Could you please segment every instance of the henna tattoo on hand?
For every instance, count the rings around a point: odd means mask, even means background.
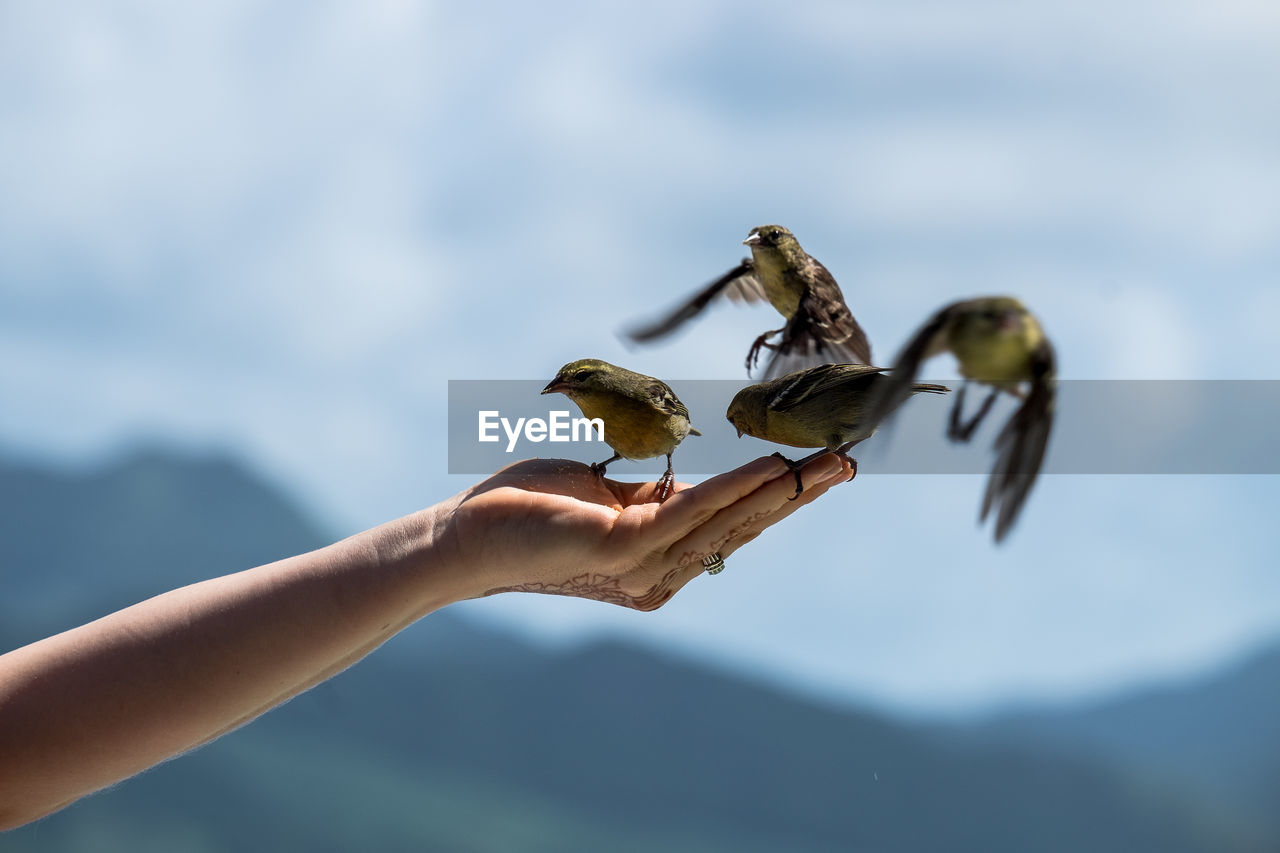
[[[725,535],[713,541],[709,552],[693,551],[686,551],[681,554],[678,560],[678,565],[683,568],[709,554],[717,552],[727,544],[737,538],[748,534],[757,523],[768,517],[771,513],[763,511],[755,514],[733,528]],[[760,534],[752,533],[745,541],[749,541]]]
[[[756,524],[770,515],[771,513],[762,511],[751,516],[741,523],[733,528],[723,537],[719,540],[713,543],[713,550],[717,551],[727,543],[751,531]]]
[[[600,573],[585,573],[574,576],[558,584],[537,582],[494,588],[487,591],[486,596],[506,592],[526,592],[581,597],[646,611],[657,609],[674,595],[672,584],[683,566],[676,566],[642,595],[633,595],[622,589],[620,578]]]
[[[743,536],[749,541],[759,534],[752,529],[770,516],[771,512],[763,511],[754,514],[729,530],[727,534],[712,542],[710,552],[692,551],[683,552],[672,569],[644,593],[635,595],[623,590],[620,577],[601,573],[587,572],[573,576],[559,583],[533,582],[493,588],[485,592],[485,596],[508,592],[524,592],[559,595],[591,599],[644,611],[654,610],[666,603],[675,593],[674,584],[676,577],[708,553],[716,552],[730,542]]]

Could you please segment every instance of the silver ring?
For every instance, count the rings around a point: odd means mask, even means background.
[[[707,574],[714,575],[723,571],[726,565],[724,560],[720,554],[717,552],[702,558],[702,563]]]

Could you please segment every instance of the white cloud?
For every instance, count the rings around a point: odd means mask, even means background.
[[[1274,376],[1274,235],[1280,231],[1280,114],[1273,108],[1280,17],[1269,3],[1071,5],[827,4],[665,4],[633,10],[386,3],[274,7],[246,3],[13,5],[0,6],[0,323],[0,437],[80,453],[148,432],[232,445],[289,481],[346,529],[407,511],[464,484],[441,473],[445,378],[537,375],[591,353],[666,377],[737,376],[748,342],[775,321],[768,311],[720,306],[668,346],[628,352],[613,335],[627,321],[651,315],[737,261],[747,227],[782,220],[836,273],[885,360],[929,310],[962,294],[1009,291],[1026,297],[1056,338],[1067,376],[1129,378]],[[972,526],[978,481],[956,477],[926,486],[905,478],[854,484],[736,557],[732,574],[700,582],[656,616],[640,617],[575,602],[492,600],[472,608],[566,632],[593,625],[664,636],[852,691],[913,705],[978,703],[1016,692],[1076,689],[1216,655],[1280,622],[1260,594],[1258,525],[1236,524],[1250,502],[1237,485],[1197,488],[1041,484],[1013,544],[996,552]],[[877,533],[902,528],[929,534],[891,543]],[[822,531],[862,530],[855,547]],[[1232,545],[1213,564],[1224,529]]]

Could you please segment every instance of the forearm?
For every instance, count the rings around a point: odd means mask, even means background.
[[[301,556],[178,589],[0,657],[0,829],[17,826],[223,734],[350,665],[418,618],[453,601],[511,589],[576,595],[647,610],[660,606],[703,570],[701,560],[714,552],[724,557],[849,476],[848,462],[828,453],[804,468],[805,495],[796,500],[792,478],[778,460],[764,457],[658,502],[658,484],[606,481],[587,466],[563,460],[529,460],[509,466],[475,487],[422,512]]]
[[[77,798],[215,738],[349,666],[416,619],[452,601],[473,595],[454,562],[443,557],[434,541],[434,513],[430,509],[310,553],[172,591],[0,657],[0,827],[6,828],[42,816]]]

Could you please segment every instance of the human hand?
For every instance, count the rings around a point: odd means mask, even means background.
[[[695,486],[676,484],[676,493],[660,504],[656,502],[657,483],[624,483],[597,476],[585,465],[567,460],[537,459],[515,463],[444,504],[438,534],[460,562],[476,597],[511,591],[537,592],[590,598],[642,610],[655,610],[704,569],[701,558],[718,552],[724,559],[768,528],[852,475],[848,460],[828,453],[810,462],[803,470],[804,493],[794,501],[795,480],[784,464],[774,457],[761,458]]]
[[[802,469],[808,489],[793,502],[794,478],[780,460],[767,456],[694,487],[676,485],[677,492],[659,505],[656,483],[622,483],[601,478],[579,462],[535,460],[514,464],[458,496],[319,549],[178,588],[0,656],[0,830],[42,817],[80,797],[212,740],[346,668],[421,617],[454,601],[507,591],[529,591],[586,597],[643,610],[656,609],[703,569],[701,558],[718,551],[724,557],[851,474],[846,460],[827,453]]]

